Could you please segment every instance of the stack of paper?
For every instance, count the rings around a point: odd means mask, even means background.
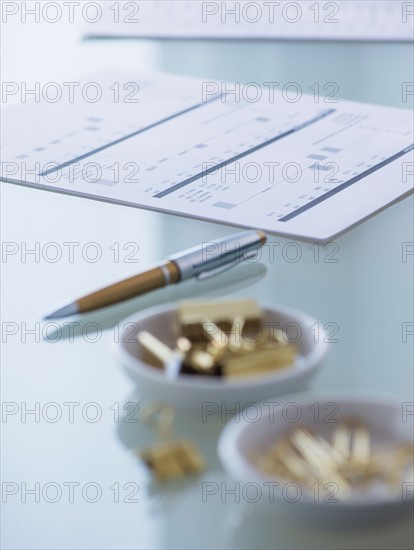
[[[137,1],[122,0],[114,2],[101,2],[98,16],[91,17],[85,32],[88,36],[103,37],[154,37],[179,38],[276,39],[380,40],[413,41],[414,7],[413,2],[397,0],[365,0],[307,1],[293,2],[288,0],[270,1],[256,1],[153,0]]]
[[[246,227],[259,228],[269,232],[323,240],[330,238],[410,191],[413,183],[413,136],[412,117],[410,111],[339,100],[333,95],[318,97],[272,87],[241,86],[159,74],[122,74],[108,70],[73,88],[74,102],[68,92],[56,103],[45,101],[45,95],[3,110],[2,180],[71,194]],[[93,100],[99,92],[101,101]]]

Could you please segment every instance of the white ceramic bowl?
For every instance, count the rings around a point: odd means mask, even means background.
[[[284,328],[291,338],[297,339],[298,360],[293,367],[277,371],[271,374],[238,381],[228,381],[218,378],[208,378],[199,376],[183,375],[172,381],[168,380],[161,370],[143,362],[143,350],[137,340],[138,330],[148,331],[168,345],[173,346],[177,336],[176,305],[170,304],[166,306],[149,309],[127,319],[122,323],[123,329],[120,335],[119,343],[115,344],[115,352],[118,359],[128,374],[136,383],[143,397],[165,401],[177,407],[198,407],[207,402],[213,402],[219,405],[242,407],[249,403],[260,401],[269,397],[303,389],[309,380],[316,372],[327,352],[326,335],[321,329],[317,342],[311,328],[317,321],[303,313],[279,306],[262,305],[266,322],[274,324],[279,322],[279,328]]]
[[[390,494],[386,491],[360,491],[349,499],[340,501],[335,495],[335,486],[329,487],[329,497],[315,485],[310,492],[295,483],[290,484],[285,480],[273,477],[261,471],[255,464],[255,453],[261,449],[265,449],[296,427],[306,426],[313,432],[328,437],[339,422],[352,418],[360,421],[371,433],[373,445],[401,441],[413,443],[413,414],[404,414],[404,404],[386,396],[367,393],[356,395],[320,395],[298,394],[284,397],[274,402],[274,406],[259,404],[252,410],[247,409],[230,421],[221,434],[218,447],[219,457],[231,477],[241,480],[244,485],[252,484],[262,488],[261,502],[266,505],[278,506],[282,512],[294,513],[297,518],[323,521],[327,527],[345,522],[360,523],[382,519],[400,518],[404,513],[412,513],[413,507],[414,485],[413,480],[409,480],[399,488],[397,494]],[[272,499],[264,489],[268,487],[272,484]],[[258,419],[258,409],[261,413]]]

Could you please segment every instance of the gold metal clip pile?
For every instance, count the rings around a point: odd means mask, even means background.
[[[385,484],[392,493],[401,489],[401,483],[413,477],[413,447],[405,443],[389,445],[381,447],[372,445],[370,432],[359,423],[352,422],[337,426],[330,441],[320,435],[316,435],[304,427],[296,429],[270,447],[267,451],[258,457],[257,464],[260,469],[268,474],[296,482],[309,489],[315,481],[330,490],[333,483],[337,490],[336,497],[341,500],[349,499],[355,489],[370,489],[377,483]]]
[[[284,367],[293,366],[296,355],[296,346],[290,342],[286,333],[275,326],[265,326],[262,311],[253,299],[232,301],[183,303],[178,309],[179,336],[176,342],[175,349],[171,349],[147,332],[141,332],[138,336],[139,342],[150,354],[151,362],[158,361],[165,369],[167,376],[174,378],[180,374],[191,374],[224,377],[229,379],[262,375]]]
[[[175,417],[175,411],[170,406],[156,403],[145,408],[143,412],[143,421],[148,423],[158,434],[162,440],[143,450],[137,449],[136,454],[147,465],[158,482],[165,482],[201,473],[205,467],[204,461],[194,443],[184,440],[172,440],[172,424]]]

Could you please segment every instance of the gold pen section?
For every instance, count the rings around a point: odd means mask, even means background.
[[[114,304],[166,286],[167,284],[171,284],[179,282],[180,276],[177,266],[172,262],[168,262],[159,266],[122,281],[116,283],[77,300],[80,312],[82,313],[103,307],[109,306]]]
[[[260,239],[260,245],[262,246],[267,242],[267,238],[266,234],[262,231],[261,230],[257,230],[258,235],[259,233]]]

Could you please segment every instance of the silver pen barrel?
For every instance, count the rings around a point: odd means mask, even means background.
[[[176,264],[179,270],[181,280],[186,280],[206,272],[213,271],[243,260],[246,256],[259,249],[266,241],[266,235],[260,231],[248,231],[232,235],[227,238],[216,241],[205,242],[200,246],[182,253],[171,256],[168,259]]]

